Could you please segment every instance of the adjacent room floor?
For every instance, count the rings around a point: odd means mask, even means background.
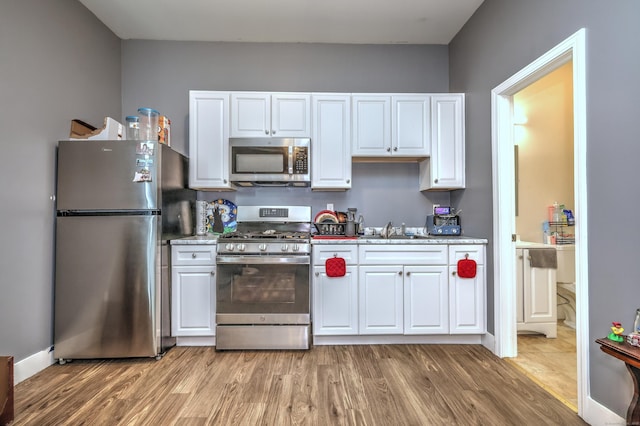
[[[519,334],[517,342],[518,348],[518,357],[505,359],[516,366],[531,379],[572,409],[577,413],[577,369],[576,336],[575,329],[566,326],[563,321],[558,321],[558,327],[557,338],[548,339],[543,334]]]

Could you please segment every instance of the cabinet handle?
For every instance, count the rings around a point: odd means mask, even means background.
[[[191,257],[194,259],[197,257],[196,253],[192,253]]]
[[[391,148],[389,147],[385,150],[388,152],[392,151],[391,150]]]
[[[521,255],[520,254],[519,259],[523,259],[523,255]]]
[[[272,134],[275,135],[276,133],[275,129],[274,131],[273,129]]]
[[[531,260],[531,256],[527,256],[527,259],[530,260]]]
[[[438,183],[438,179],[435,179],[434,182],[436,185]]]
[[[406,275],[409,276],[410,276],[411,273],[410,272],[406,272]]]
[[[350,179],[347,179],[346,182],[348,185],[350,183]]]
[[[224,184],[227,184],[228,183],[227,179],[225,179],[223,180]]]
[[[402,271],[399,271],[398,274],[399,275],[401,276],[402,275]]]
[[[394,147],[394,151],[398,151],[398,147]]]
[[[318,277],[319,277],[320,273],[319,275],[319,272],[315,272],[315,276]]]
[[[453,271],[452,274],[454,277],[456,275],[456,271]]]
[[[215,275],[215,271],[211,271],[210,273],[213,277]]]
[[[265,130],[265,134],[268,135],[269,135],[269,130]]]

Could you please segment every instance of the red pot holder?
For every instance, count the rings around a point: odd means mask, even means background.
[[[457,268],[458,276],[462,278],[475,278],[476,274],[477,266],[476,260],[468,259],[468,253],[464,259],[459,260],[457,264]]]
[[[332,258],[328,258],[325,263],[325,267],[326,273],[328,277],[340,277],[345,276],[346,272],[346,262],[344,258],[338,257],[334,257]]]

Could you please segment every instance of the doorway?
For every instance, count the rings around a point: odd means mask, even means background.
[[[573,221],[553,220],[553,205],[558,203],[560,211],[575,212],[574,188],[573,103],[573,62],[569,61],[513,95],[516,204],[516,260],[519,266],[517,330],[517,356],[508,360],[541,386],[572,409],[577,412],[577,371],[575,317],[576,302],[575,293],[575,242]],[[557,257],[557,268],[534,271],[529,268],[529,249],[553,247]]]
[[[513,95],[571,60],[573,63],[572,75],[573,79],[574,181],[575,211],[580,213],[580,221],[576,221],[575,232],[576,245],[575,249],[576,259],[588,259],[586,168],[586,125],[585,30],[581,29],[494,89],[492,93],[493,211],[495,336],[494,352],[501,357],[515,357],[517,353],[517,341],[515,301],[516,297],[514,284],[516,280],[515,255],[515,201],[514,118]],[[578,415],[582,416],[586,401],[588,385],[588,320],[588,275],[587,262],[576,262],[576,334]]]

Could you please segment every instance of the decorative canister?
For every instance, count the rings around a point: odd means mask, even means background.
[[[207,217],[207,209],[208,203],[205,201],[196,201],[196,235],[201,236],[206,235],[207,231],[207,225],[206,221]]]

